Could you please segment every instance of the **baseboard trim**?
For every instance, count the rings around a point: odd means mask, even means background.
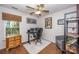
[[[0,50],[1,51],[6,49],[7,48],[3,48],[1,49]]]
[[[44,38],[41,39],[48,41],[52,43],[55,43],[51,41]]]

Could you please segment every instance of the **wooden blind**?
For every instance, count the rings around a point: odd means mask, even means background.
[[[15,21],[21,21],[22,17],[20,16],[15,15],[7,13],[2,13],[2,19],[4,20]]]

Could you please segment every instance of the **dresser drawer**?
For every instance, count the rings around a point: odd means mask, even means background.
[[[20,36],[16,36],[15,39],[16,40],[18,40],[22,38]]]
[[[11,39],[10,37],[8,41],[11,42],[9,41],[14,41],[14,38],[12,36]]]
[[[16,43],[22,41],[20,40],[16,40],[15,39]]]
[[[16,44],[16,46],[20,45],[21,43],[21,41],[19,40],[15,40]]]
[[[11,44],[14,44],[14,41],[10,41],[7,43]]]
[[[20,45],[21,43],[21,36],[16,36],[15,38],[16,46]]]
[[[17,41],[16,46],[20,45],[20,42],[18,42]]]
[[[9,49],[15,47],[15,45],[14,44],[10,44],[8,47]]]

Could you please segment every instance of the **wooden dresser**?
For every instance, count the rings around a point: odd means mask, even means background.
[[[6,39],[6,49],[7,51],[12,48],[14,48],[21,45],[21,35],[17,35],[19,36],[15,36],[7,38]]]

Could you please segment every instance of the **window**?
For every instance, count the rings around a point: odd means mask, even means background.
[[[11,36],[19,35],[20,34],[19,23],[20,22],[14,21],[6,21],[6,37]]]

